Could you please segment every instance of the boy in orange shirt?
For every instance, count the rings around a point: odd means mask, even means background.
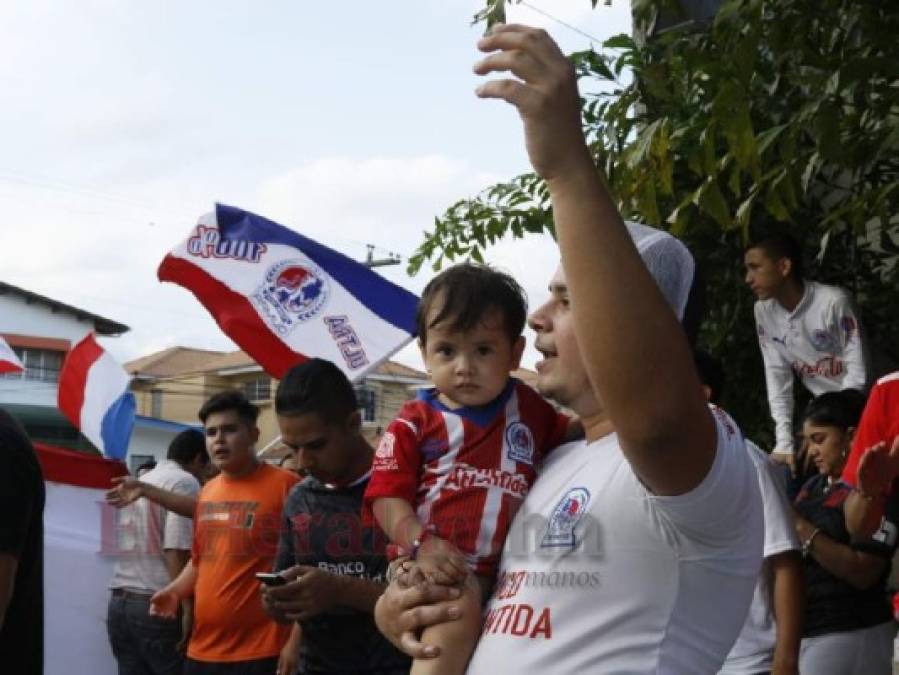
[[[239,392],[229,391],[212,396],[201,408],[199,416],[204,425],[208,454],[221,473],[203,487],[197,504],[191,560],[177,578],[151,598],[151,614],[175,617],[182,599],[194,596],[194,625],[188,648],[184,675],[271,675],[276,671],[281,651],[288,639],[290,628],[275,623],[264,613],[259,596],[259,583],[254,574],[271,570],[276,552],[281,514],[287,494],[298,480],[296,475],[258,461],[254,447],[260,433],[256,425],[258,410]]]

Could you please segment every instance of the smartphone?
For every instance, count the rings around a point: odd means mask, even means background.
[[[262,583],[268,586],[280,586],[286,584],[287,580],[279,574],[269,573],[256,573],[256,578]]]

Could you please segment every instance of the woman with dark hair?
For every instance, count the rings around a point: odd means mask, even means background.
[[[811,401],[804,415],[803,432],[810,456],[820,472],[805,484],[794,502],[797,530],[804,558],[807,596],[800,656],[800,672],[821,675],[874,675],[891,673],[892,643],[896,630],[885,586],[899,530],[899,504],[891,498],[881,528],[871,539],[852,542],[844,520],[844,503],[851,490],[840,478],[864,404],[864,396],[855,390],[825,393]]]

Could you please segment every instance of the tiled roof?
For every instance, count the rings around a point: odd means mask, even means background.
[[[174,347],[128,362],[125,367],[128,372],[135,375],[140,374],[158,377],[169,377],[191,373],[215,371],[237,368],[256,366],[256,362],[243,351],[224,352],[194,349],[185,347]],[[427,374],[393,361],[386,361],[376,368],[375,373],[388,376],[413,378],[427,380]]]
[[[134,360],[125,364],[125,368],[131,375],[146,375],[156,377],[169,377],[206,370],[206,364],[224,354],[223,352],[180,347],[173,347]]]

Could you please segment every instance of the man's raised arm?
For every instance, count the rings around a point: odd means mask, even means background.
[[[493,80],[478,87],[479,96],[506,100],[517,108],[523,120],[530,161],[549,187],[577,343],[594,392],[618,433],[623,452],[644,483],[658,495],[684,494],[701,483],[715,459],[716,437],[714,424],[703,397],[683,330],[643,262],[593,162],[583,136],[576,80],[573,66],[544,31],[513,25],[498,26],[478,43],[482,51],[493,52],[474,68],[478,74],[509,71],[519,79]],[[590,419],[583,420],[590,439]]]
[[[193,519],[197,501],[196,497],[176,493],[138,480],[129,476],[113,478],[114,487],[105,494],[106,502],[117,508],[122,508],[142,497],[146,498],[179,515]]]

